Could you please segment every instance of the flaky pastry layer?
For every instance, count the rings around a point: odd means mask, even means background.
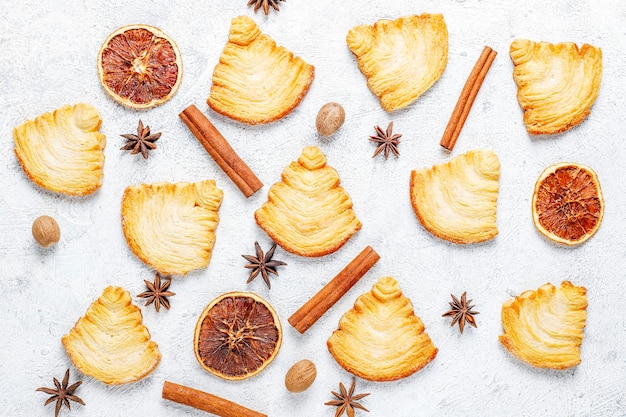
[[[506,349],[519,359],[535,367],[557,369],[566,369],[577,365],[581,362],[580,349],[583,339],[583,330],[586,325],[586,309],[588,304],[585,287],[574,286],[570,281],[564,281],[558,289],[553,285],[549,283],[542,286],[536,291],[527,291],[511,300],[507,300],[502,307],[502,322],[504,334],[499,336],[499,340]]]
[[[382,108],[388,112],[406,107],[415,101],[439,79],[447,66],[448,54],[448,34],[445,21],[442,14],[424,14],[401,17],[395,20],[383,19],[371,25],[362,25],[351,28],[346,39],[348,47],[356,56],[359,68],[366,78],[368,87],[379,98]]]
[[[575,43],[565,43],[553,44],[545,42],[535,42],[523,39],[515,39],[510,46],[510,55],[515,66],[513,76],[518,88],[517,100],[524,111],[524,122],[529,134],[553,134],[565,131],[582,122],[589,114],[592,106],[599,92],[602,73],[602,53],[600,48],[585,44],[580,49]]]
[[[372,381],[389,381],[404,378],[418,371],[435,358],[438,351],[425,331],[423,323],[414,313],[411,301],[404,296],[396,280],[391,277],[383,277],[373,287],[371,291],[360,296],[353,307],[340,320],[338,329],[333,332],[327,343],[330,353],[343,368],[357,376]]]
[[[67,335],[63,336],[62,343],[73,364],[83,373],[107,384],[123,384],[137,381],[145,377],[153,371],[160,361],[161,355],[155,342],[150,340],[150,333],[143,324],[141,310],[132,303],[130,294],[122,288],[109,286],[103,293],[89,308],[84,317],[81,317]]]
[[[15,153],[26,175],[38,185],[52,191],[69,195],[86,195],[94,192],[101,186],[103,177],[104,154],[103,150],[106,144],[106,136],[98,131],[102,122],[97,110],[91,105],[81,103],[74,105],[65,105],[51,113],[45,113],[14,128],[13,133],[15,145]]]
[[[256,222],[272,239],[287,251],[303,256],[312,257],[322,256],[336,251],[361,228],[361,222],[357,219],[351,198],[340,185],[340,177],[335,169],[326,165],[326,157],[317,147],[309,146],[304,148],[298,160],[291,163],[282,173],[282,181],[275,184],[269,190],[267,202],[255,212]]]
[[[489,150],[474,150],[453,158],[450,162],[419,170],[415,170],[411,172],[410,191],[411,201],[417,217],[426,230],[438,237],[459,244],[476,243],[492,239],[498,234],[496,222],[497,200],[499,188],[500,163],[496,154]]]
[[[145,263],[163,274],[172,274],[183,275],[192,270],[206,267],[209,263],[215,240],[215,233],[219,220],[218,212],[224,192],[217,188],[214,180],[205,180],[194,183],[158,183],[127,187],[122,198],[122,226],[127,242],[133,253]]]
[[[292,111],[305,96],[314,78],[314,68],[285,48],[277,45],[269,36],[262,33],[256,23],[248,16],[240,16],[232,19],[228,42],[213,73],[213,83],[207,103],[214,110],[226,116],[244,123],[251,124],[269,123],[283,117]]]

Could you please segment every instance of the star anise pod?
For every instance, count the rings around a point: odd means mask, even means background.
[[[393,134],[392,131],[393,126],[393,122],[390,122],[385,132],[381,127],[375,125],[376,135],[374,136],[370,136],[369,140],[379,144],[377,148],[372,157],[375,157],[384,151],[385,160],[388,158],[390,152],[394,154],[397,158],[400,155],[398,150],[398,146],[400,142],[399,139],[402,135],[400,134]]]
[[[82,384],[82,380],[75,383],[68,387],[70,370],[68,368],[61,383],[56,378],[52,378],[57,389],[42,387],[36,389],[36,391],[40,391],[52,396],[44,403],[44,406],[49,404],[56,400],[55,417],[58,417],[62,405],[65,404],[70,411],[71,409],[69,400],[85,405],[85,402],[80,398],[74,394],[75,390]]]
[[[167,298],[176,294],[167,290],[171,283],[171,278],[168,276],[163,284],[161,284],[161,275],[157,272],[153,283],[146,280],[144,281],[149,290],[136,295],[138,297],[143,298],[147,298],[146,306],[154,302],[157,313],[160,311],[160,306],[163,305],[166,309],[170,310],[170,304]]]
[[[149,151],[156,149],[156,145],[154,143],[161,137],[161,133],[150,134],[150,126],[144,126],[141,120],[139,120],[137,130],[137,135],[131,134],[125,134],[119,135],[125,138],[128,142],[119,150],[131,150],[131,154],[136,154],[141,152],[145,160],[149,155]]]
[[[277,266],[288,265],[282,261],[272,260],[273,255],[276,248],[276,243],[274,243],[270,250],[265,255],[257,241],[255,242],[256,256],[248,255],[241,255],[250,263],[244,266],[252,270],[246,283],[249,283],[257,277],[260,273],[268,288],[271,288],[269,277],[269,272],[278,276],[278,273],[276,269]]]
[[[466,300],[466,292],[464,292],[460,300],[452,294],[451,295],[453,302],[449,302],[452,309],[442,315],[442,317],[450,316],[454,317],[450,325],[453,326],[458,322],[460,331],[462,334],[466,322],[477,329],[477,325],[473,316],[480,313],[471,310],[475,306],[470,304],[473,300]]]
[[[340,393],[332,391],[331,392],[337,399],[325,403],[325,405],[334,406],[338,407],[335,413],[335,417],[341,416],[345,411],[348,417],[354,417],[355,409],[358,408],[368,412],[367,408],[356,402],[369,395],[370,393],[354,395],[355,385],[355,381],[354,378],[348,392],[345,387],[341,382],[339,383]]]
[[[262,7],[265,14],[268,15],[270,6],[276,10],[277,11],[279,11],[278,2],[279,1],[287,1],[285,0],[249,0],[248,4],[247,5],[249,6],[254,5],[254,10],[255,12],[260,8]]]

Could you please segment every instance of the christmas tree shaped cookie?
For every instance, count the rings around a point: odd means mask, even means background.
[[[367,84],[371,91],[379,98],[382,108],[388,112],[406,107],[416,100],[440,78],[446,68],[448,57],[448,34],[445,20],[441,14],[423,14],[400,17],[396,20],[382,19],[371,25],[359,25],[350,30],[346,39],[348,47],[356,56],[359,68],[367,79]]]
[[[463,244],[476,243],[492,239],[498,234],[496,222],[497,201],[499,188],[500,163],[496,154],[490,150],[475,150],[456,157],[446,163],[427,168],[412,171],[410,183],[410,195],[413,208],[419,220],[427,231],[438,237],[454,243]]]
[[[13,133],[15,145],[15,153],[21,166],[28,177],[38,185],[52,191],[72,196],[80,196],[90,194],[100,188],[103,179],[104,151],[106,143],[106,136],[99,132],[102,120],[97,110],[91,105],[81,103],[74,105],[65,105],[51,113],[47,112],[14,128]]]
[[[207,103],[215,111],[233,119],[249,124],[268,123],[283,117],[293,110],[305,96],[314,78],[314,67],[281,46],[277,46],[273,39],[262,33],[257,24],[248,16],[240,16],[232,19],[228,42],[213,73],[213,83]]]
[[[122,225],[127,242],[133,253],[145,263],[163,274],[186,274],[188,271],[206,267],[209,263],[215,241],[215,232],[219,221],[218,210],[221,204],[223,194],[212,179],[194,183],[158,183],[127,187],[122,198]]]
[[[438,351],[425,331],[424,325],[414,313],[411,301],[404,296],[396,280],[391,277],[383,277],[373,287],[371,291],[360,296],[353,307],[340,319],[339,328],[335,330],[327,342],[330,353],[343,368],[357,376],[372,381],[390,381],[406,377],[418,371],[435,358]]]
[[[602,53],[600,48],[585,44],[580,47],[570,42],[555,44],[517,39],[510,44],[510,55],[515,66],[513,76],[518,88],[517,98],[524,112],[524,122],[529,134],[553,134],[565,131],[580,123],[589,115],[591,107],[599,93],[602,74]]]
[[[106,287],[101,297],[89,307],[84,317],[80,318],[70,332],[62,338],[62,343],[70,359],[76,367],[85,374],[108,384],[123,384],[138,381],[153,371],[160,361],[161,357],[157,344],[150,340],[150,333],[142,323],[142,315],[140,309],[133,304],[129,293],[121,287]]]
[[[570,281],[564,281],[558,289],[550,283],[542,285],[537,291],[526,291],[513,299],[505,302],[502,307],[502,322],[504,333],[499,339],[503,346],[515,356],[521,360],[535,367],[557,369],[566,369],[577,365],[581,362],[580,349],[583,339],[583,330],[586,325],[586,310],[588,303],[585,287],[574,286]]]
[[[340,178],[336,170],[326,165],[325,155],[316,147],[310,146],[304,148],[298,160],[291,163],[282,173],[282,181],[273,185],[268,194],[268,201],[254,213],[256,222],[271,238],[287,251],[303,256],[312,257],[322,256],[336,251],[355,233],[362,227],[354,212],[352,201],[340,184]]]

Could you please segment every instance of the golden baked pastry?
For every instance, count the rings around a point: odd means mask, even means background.
[[[326,165],[326,157],[316,146],[309,146],[304,148],[298,160],[291,163],[282,173],[282,181],[275,184],[269,190],[267,202],[255,212],[256,222],[269,236],[285,250],[301,256],[314,257],[326,255],[337,250],[362,227],[354,212],[352,201],[340,184],[340,177],[335,169]]]
[[[568,281],[564,281],[558,289],[553,285],[549,283],[542,286],[536,291],[527,291],[511,300],[506,301],[502,307],[502,322],[504,333],[499,339],[503,346],[519,359],[535,367],[557,369],[566,369],[577,365],[581,362],[580,353],[580,348],[583,338],[583,330],[586,324],[586,309],[588,304],[586,293],[586,288],[577,286]]]
[[[49,190],[69,195],[86,195],[94,192],[101,186],[103,177],[104,151],[106,136],[98,131],[102,122],[97,110],[91,105],[80,103],[75,105],[65,105],[51,113],[47,112],[14,128],[13,133],[15,145],[15,153],[21,166],[28,177],[38,185]]]
[[[446,68],[448,57],[448,34],[445,21],[442,14],[423,14],[402,17],[395,20],[383,19],[371,25],[356,26],[349,31],[346,39],[348,47],[356,56],[359,68],[366,78],[369,89],[379,98],[382,108],[388,112],[403,108],[414,102],[440,78]]]
[[[160,361],[161,355],[155,342],[150,340],[150,333],[143,324],[141,310],[133,304],[129,292],[122,288],[109,286],[97,300],[91,304],[84,317],[80,318],[68,334],[62,337],[62,343],[72,363],[83,373],[107,384],[123,384],[137,381],[145,377],[153,371]]]
[[[371,291],[360,296],[352,309],[342,316],[339,323],[339,328],[335,330],[327,342],[328,349],[340,366],[357,376],[372,381],[389,381],[404,378],[418,371],[435,358],[438,351],[425,331],[424,325],[414,313],[411,301],[404,296],[396,280],[391,277],[383,277],[373,287]]]
[[[229,38],[213,74],[213,83],[207,103],[215,111],[233,119],[249,124],[269,123],[283,117],[292,111],[305,96],[314,78],[314,68],[285,48],[277,45],[268,35],[263,34],[255,22],[247,16],[240,16],[232,19]]]
[[[513,76],[518,88],[517,100],[524,111],[524,122],[529,134],[552,134],[562,132],[582,122],[587,116],[599,92],[602,73],[602,53],[600,48],[585,44],[580,49],[575,43],[563,43],[555,44],[517,39],[510,44],[510,55],[515,66]]]
[[[417,217],[426,230],[439,238],[460,244],[476,243],[492,239],[499,233],[496,224],[497,199],[499,187],[500,163],[496,154],[489,150],[475,150],[456,157],[446,163],[423,169],[412,171],[410,185],[411,202]]]
[[[127,187],[122,198],[122,226],[128,245],[136,256],[162,274],[185,275],[188,271],[206,267],[209,263],[215,240],[215,231],[219,221],[218,210],[221,204],[223,192],[217,188],[214,180],[206,180],[194,183],[158,183]]]

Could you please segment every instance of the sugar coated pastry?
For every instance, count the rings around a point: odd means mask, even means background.
[[[356,56],[359,68],[366,78],[368,87],[379,98],[382,108],[388,112],[403,108],[414,102],[440,78],[446,68],[448,57],[448,34],[445,20],[441,14],[424,14],[401,17],[395,20],[383,19],[371,25],[362,25],[351,28],[346,39],[348,47]]]
[[[535,367],[557,369],[566,369],[577,365],[581,362],[580,349],[583,339],[583,330],[586,325],[586,310],[588,303],[586,293],[586,288],[577,286],[568,281],[564,281],[559,288],[549,283],[541,286],[537,291],[526,291],[513,299],[505,302],[502,307],[502,322],[504,334],[499,336],[499,340],[506,349],[519,359]]]
[[[214,180],[205,180],[194,183],[158,183],[127,187],[122,198],[122,225],[127,242],[133,253],[145,263],[163,274],[185,274],[191,270],[206,267],[209,263],[215,240],[215,232],[219,221],[218,210],[221,204],[223,193],[216,186]]]
[[[497,199],[499,188],[500,163],[496,154],[490,150],[475,150],[456,157],[446,163],[419,170],[415,170],[411,172],[410,191],[411,201],[417,217],[426,230],[442,239],[461,244],[475,243],[493,239],[498,233],[496,222]]]
[[[314,78],[314,68],[285,48],[277,45],[268,35],[263,34],[255,22],[247,16],[240,16],[232,19],[228,42],[213,73],[213,83],[207,103],[215,111],[233,119],[249,124],[269,123],[283,117],[292,111],[305,96]]]
[[[418,371],[434,359],[438,351],[429,337],[421,320],[415,315],[411,301],[403,295],[399,285],[393,277],[383,277],[373,286],[372,290],[360,296],[353,307],[340,319],[339,326],[327,341],[328,349],[337,362],[345,369],[357,376],[372,381],[389,381],[404,378]]]
[[[65,105],[51,113],[45,113],[14,128],[13,133],[15,145],[15,153],[21,166],[28,177],[38,185],[52,191],[68,195],[86,195],[94,192],[101,186],[103,177],[104,151],[106,136],[98,131],[102,122],[97,110],[90,105],[81,103],[74,105]]]
[[[119,287],[106,287],[101,296],[90,306],[85,315],[79,319],[69,333],[62,338],[62,343],[73,364],[83,373],[107,384],[123,384],[137,381],[145,377],[153,371],[160,361],[161,357],[157,344],[151,340],[149,330],[142,324],[142,315],[140,309],[133,304],[129,292]]]
[[[523,39],[515,39],[510,46],[510,55],[515,66],[513,76],[518,88],[517,98],[524,112],[524,122],[529,134],[552,134],[565,131],[582,122],[587,116],[599,92],[602,74],[602,53],[600,48],[585,44],[579,48],[575,43],[565,43],[553,44],[545,42],[535,42]]]
[[[314,257],[322,256],[336,251],[362,227],[354,212],[352,201],[340,184],[340,177],[335,169],[326,165],[326,157],[316,146],[309,146],[304,148],[298,160],[291,163],[282,173],[282,181],[273,185],[268,194],[268,201],[254,213],[256,222],[273,240],[286,250],[301,256]]]

